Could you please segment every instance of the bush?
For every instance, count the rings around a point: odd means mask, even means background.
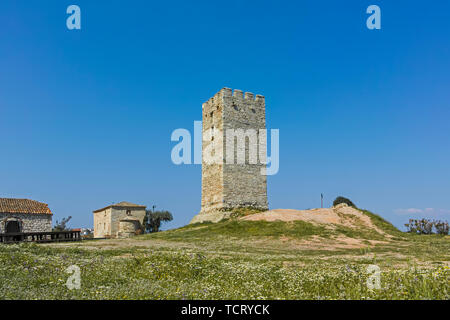
[[[433,227],[437,234],[446,235],[449,233],[449,226],[448,222],[444,221],[432,221],[424,218],[419,220],[415,219],[409,219],[409,223],[405,224],[406,228],[407,228],[407,232],[411,233],[420,234],[433,234]]]
[[[448,235],[449,233],[449,224],[447,221],[443,221],[437,220],[439,221],[434,221],[434,226],[436,230],[436,233],[442,235]]]
[[[56,232],[65,231],[71,230],[67,227],[68,222],[70,221],[72,217],[70,216],[66,218],[63,218],[60,223],[57,219],[55,225],[52,230],[52,231]]]
[[[347,204],[349,206],[356,208],[355,204],[349,199],[341,196],[340,196],[336,198],[333,203],[333,206],[336,206],[343,203]]]
[[[146,214],[144,221],[144,232],[152,233],[153,232],[158,232],[161,224],[163,222],[171,221],[174,219],[173,218],[172,214],[168,211],[152,211],[148,210],[147,209]]]

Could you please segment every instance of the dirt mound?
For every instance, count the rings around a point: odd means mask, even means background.
[[[323,208],[307,210],[280,209],[276,209],[250,215],[241,218],[241,220],[254,221],[284,221],[286,222],[299,220],[320,225],[324,225],[331,228],[335,225],[340,225],[352,228],[365,228],[372,229],[379,233],[384,235],[386,233],[374,225],[369,216],[356,209],[345,204],[340,204],[331,208]]]

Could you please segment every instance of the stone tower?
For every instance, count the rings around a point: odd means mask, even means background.
[[[232,90],[228,88],[224,88],[202,105],[202,194],[201,211],[190,223],[209,221],[216,222],[229,215],[234,208],[250,207],[264,210],[268,210],[267,191],[267,176],[262,172],[266,165],[266,147],[260,147],[261,143],[265,143],[265,97],[257,94],[255,98],[251,92],[244,93],[240,90]],[[215,156],[215,161],[208,160],[210,155]],[[238,139],[239,131],[243,139]],[[264,133],[261,133],[260,129],[264,129]]]

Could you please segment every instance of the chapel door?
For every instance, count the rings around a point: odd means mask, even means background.
[[[7,222],[6,223],[6,233],[19,233],[20,231],[20,226],[18,221],[9,221]]]

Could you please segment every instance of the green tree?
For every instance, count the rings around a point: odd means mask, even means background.
[[[449,228],[450,230],[449,224],[447,221],[443,221],[437,220],[438,221],[434,221],[434,226],[436,230],[436,233],[442,235],[448,235],[449,233]]]
[[[336,206],[342,203],[344,203],[348,205],[349,206],[356,208],[355,204],[349,199],[341,196],[340,196],[336,198],[333,203],[333,206]]]
[[[154,211],[148,210],[147,209],[146,214],[144,221],[144,228],[146,233],[158,232],[160,228],[162,222],[166,222],[174,220],[172,214],[168,211]]]
[[[67,224],[71,219],[72,217],[70,216],[66,218],[63,218],[60,223],[57,219],[55,225],[52,230],[53,231],[68,231]]]
[[[448,234],[450,229],[449,225],[447,221],[442,221],[438,220],[436,221],[432,221],[428,219],[422,218],[424,219],[409,219],[409,223],[406,223],[407,232],[417,234],[433,234],[433,226],[437,234],[446,235]]]

